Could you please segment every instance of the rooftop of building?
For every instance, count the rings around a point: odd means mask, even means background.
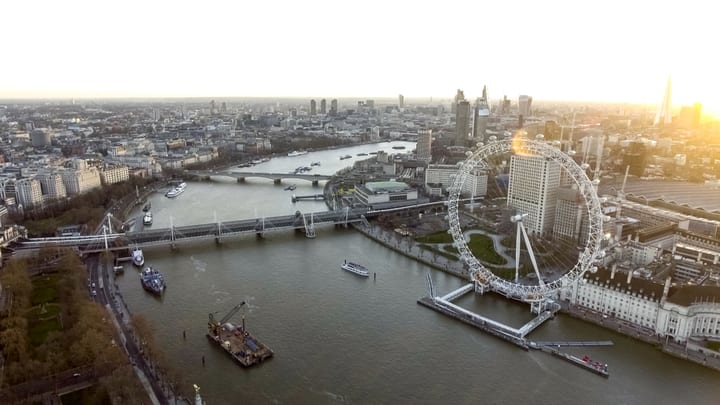
[[[659,200],[678,205],[696,209],[701,209],[707,212],[720,213],[720,188],[698,183],[691,183],[682,181],[660,180],[645,181],[637,179],[628,179],[624,189],[627,196],[633,196],[642,200],[647,204],[651,201]],[[620,189],[617,184],[608,184],[604,186],[601,184],[601,192],[609,193],[611,188]]]
[[[716,286],[683,286],[671,289],[667,301],[687,307],[693,304],[710,302],[720,304],[720,287]]]
[[[406,183],[399,181],[380,181],[376,182],[368,182],[364,185],[369,191],[374,193],[391,192],[397,192],[404,191],[410,189],[410,186]]]
[[[664,286],[651,280],[647,279],[633,277],[628,284],[626,273],[617,271],[613,274],[612,270],[605,268],[600,268],[595,274],[589,273],[585,273],[585,279],[604,285],[610,288],[615,288],[626,293],[636,293],[645,296],[653,300],[659,300],[662,296]]]

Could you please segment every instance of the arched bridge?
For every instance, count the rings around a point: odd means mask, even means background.
[[[247,178],[265,178],[273,180],[273,182],[277,184],[281,183],[282,179],[296,179],[310,181],[313,185],[317,185],[320,180],[328,180],[333,177],[329,175],[293,173],[277,173],[255,172],[240,172],[228,170],[211,170],[209,171],[186,171],[188,175],[209,179],[214,176],[231,177],[237,179],[238,182],[242,182]]]

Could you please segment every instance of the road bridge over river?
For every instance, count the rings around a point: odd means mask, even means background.
[[[242,172],[225,169],[227,170],[186,171],[185,174],[189,176],[193,176],[205,179],[212,179],[212,177],[229,177],[237,179],[238,182],[243,182],[248,178],[264,178],[272,180],[276,184],[280,184],[283,179],[304,180],[309,181],[314,185],[318,185],[320,181],[329,180],[333,177],[329,175],[294,173],[296,172],[284,173],[248,172]]]

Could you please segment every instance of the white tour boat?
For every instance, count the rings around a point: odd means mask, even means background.
[[[341,267],[342,269],[363,277],[368,277],[369,273],[368,269],[363,266],[359,264],[347,261],[345,261]]]

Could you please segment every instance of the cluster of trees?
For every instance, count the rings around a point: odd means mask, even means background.
[[[102,221],[105,211],[118,201],[128,195],[135,193],[136,187],[142,187],[148,184],[152,180],[131,177],[129,181],[104,186],[65,200],[58,200],[42,208],[26,211],[23,217],[17,216],[13,218],[14,222],[24,225],[31,236],[53,236],[57,228],[61,226],[80,224],[85,224],[89,229],[93,229]]]
[[[62,251],[55,268],[60,276],[56,284],[62,330],[49,332],[45,341],[35,346],[30,343],[28,314],[32,309],[33,285],[27,271],[28,262],[21,260],[10,260],[0,276],[3,287],[10,296],[10,304],[6,315],[0,322],[0,342],[5,358],[5,373],[4,384],[11,385],[39,379],[76,367],[91,365],[101,367],[121,365],[126,362],[123,353],[114,341],[113,327],[106,311],[102,306],[88,299],[86,272],[78,257],[70,251]]]

